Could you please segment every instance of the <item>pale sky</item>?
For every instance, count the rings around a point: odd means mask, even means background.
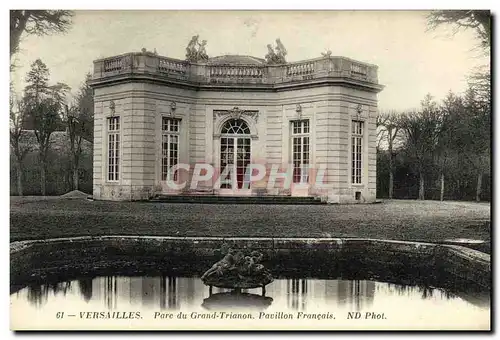
[[[197,11],[76,11],[71,30],[67,34],[41,37],[25,36],[21,43],[17,61],[18,68],[13,76],[17,92],[25,86],[23,80],[31,62],[38,58],[45,62],[51,71],[51,82],[65,82],[76,92],[86,73],[92,70],[92,63],[95,59],[130,52],[139,52],[143,46],[151,51],[155,48],[160,55],[184,59],[186,46],[193,35],[199,34],[201,40],[207,40],[207,52],[210,57],[225,54],[251,55],[263,58],[267,52],[267,44],[275,44],[275,39],[279,37],[288,51],[287,61],[296,61],[318,57],[327,50],[331,50],[333,54],[379,65],[379,82],[386,87],[379,95],[379,109],[384,110],[399,110],[417,107],[427,92],[442,100],[448,91],[461,92],[465,90],[467,76],[474,67],[488,62],[485,58],[477,58],[482,53],[475,48],[477,42],[472,31],[461,31],[452,37],[450,27],[431,32],[426,32],[425,12],[419,11],[254,11]]]

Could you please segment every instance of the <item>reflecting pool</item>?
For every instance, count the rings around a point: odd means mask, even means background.
[[[133,327],[148,329],[197,329],[236,327],[256,329],[260,328],[289,329],[297,328],[324,329],[490,329],[490,303],[489,292],[454,293],[438,288],[397,284],[367,280],[321,279],[277,279],[266,287],[265,297],[260,289],[243,290],[241,294],[235,294],[226,289],[213,288],[212,293],[197,277],[101,276],[25,287],[11,294],[11,311],[14,319],[21,319],[32,327],[44,329],[52,326],[101,329]]]

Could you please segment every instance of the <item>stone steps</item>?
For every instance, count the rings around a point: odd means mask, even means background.
[[[209,195],[159,195],[149,200],[151,202],[178,203],[218,204],[253,204],[296,205],[311,205],[326,204],[326,202],[322,202],[321,200],[314,197],[277,196],[231,196]]]

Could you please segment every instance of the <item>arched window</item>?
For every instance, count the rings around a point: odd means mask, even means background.
[[[224,124],[221,131],[222,134],[250,134],[250,130],[247,124],[244,120],[240,119],[231,119],[224,123]]]

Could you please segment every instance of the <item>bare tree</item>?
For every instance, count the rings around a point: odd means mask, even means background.
[[[436,163],[438,164],[440,187],[440,200],[443,201],[445,192],[445,173],[449,167],[450,162],[457,158],[457,148],[456,150],[457,136],[459,139],[459,131],[460,127],[458,125],[463,114],[463,107],[462,98],[449,91],[447,96],[443,101],[439,108],[441,112],[440,116],[439,129],[437,139],[438,141],[436,149]]]
[[[394,149],[396,139],[400,131],[400,123],[399,114],[393,110],[388,112],[382,113],[377,117],[377,127],[379,127],[380,137],[380,141],[383,141],[387,146],[389,154],[389,199],[393,199],[394,175],[394,160],[395,156]]]
[[[440,129],[440,113],[437,108],[437,104],[433,101],[432,96],[427,95],[422,102],[422,110],[406,112],[400,115],[400,126],[401,130],[404,134],[405,142],[405,148],[413,162],[419,176],[419,190],[418,199],[425,200],[425,175],[429,172],[433,165],[435,157],[435,153],[437,148]]]
[[[93,76],[89,73],[87,73],[84,81],[80,87],[77,95],[75,104],[78,108],[79,119],[84,122],[84,134],[83,138],[93,144],[93,137],[94,115],[94,109],[93,90],[90,85]]]
[[[70,150],[72,159],[73,181],[73,186],[74,190],[78,190],[79,186],[79,170],[80,160],[82,153],[82,143],[84,139],[86,128],[86,120],[82,118],[79,108],[76,106],[69,108],[66,105],[66,121],[69,135],[70,143]]]
[[[66,10],[10,10],[10,58],[19,50],[19,46],[23,33],[30,35],[36,35],[40,36],[47,35],[54,33],[64,33],[71,27],[73,12]]]
[[[491,142],[491,136],[490,132],[491,126],[491,109],[490,102],[485,102],[478,97],[477,92],[472,86],[466,92],[464,99],[464,105],[467,115],[463,120],[463,131],[467,133],[467,143],[463,146],[466,151],[464,153],[476,170],[477,175],[476,194],[476,201],[480,202],[482,191],[482,182],[483,176],[490,168]]]
[[[28,109],[30,115],[34,120],[34,131],[38,145],[40,168],[40,176],[41,192],[42,196],[46,196],[46,179],[47,161],[50,149],[51,135],[56,130],[59,125],[59,116],[60,106],[58,102],[51,98],[42,99],[39,103],[31,104]]]
[[[79,184],[79,169],[82,152],[82,146],[84,139],[93,143],[93,120],[94,114],[93,95],[93,91],[90,86],[90,82],[92,78],[90,72],[85,76],[85,80],[80,87],[75,99],[75,101],[71,108],[66,105],[66,124],[70,142],[70,151],[72,160],[73,182],[74,190],[78,190]]]
[[[484,49],[489,49],[491,45],[491,12],[488,10],[435,10],[430,13],[427,18],[428,27],[431,31],[444,24],[448,24],[454,26],[454,33],[457,33],[461,29],[473,29],[480,41],[480,46]]]
[[[27,132],[23,128],[23,124],[26,114],[26,106],[24,100],[16,100],[14,96],[10,96],[10,146],[15,158],[17,192],[19,196],[23,196],[23,161],[27,153],[32,150],[32,145],[31,141],[28,137]]]

